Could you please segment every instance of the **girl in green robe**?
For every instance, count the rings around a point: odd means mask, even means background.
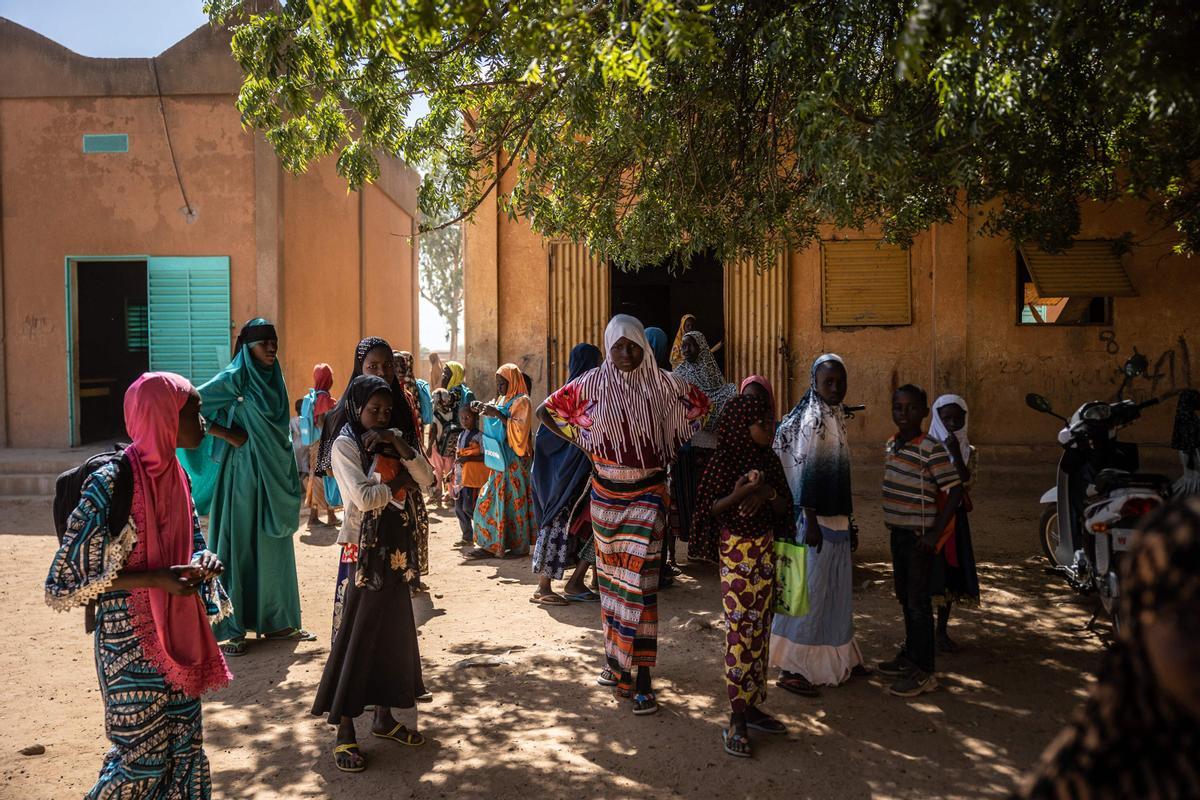
[[[209,546],[226,566],[223,579],[235,611],[214,628],[227,656],[245,653],[247,629],[256,631],[259,637],[311,641],[317,637],[300,628],[301,619],[293,537],[297,529],[302,490],[291,448],[289,428],[290,406],[282,372],[277,360],[278,340],[273,325],[261,318],[248,322],[239,335],[232,363],[198,389],[202,402],[201,414],[210,421],[209,436],[197,450],[181,451],[181,459],[193,481],[199,512],[209,514]]]

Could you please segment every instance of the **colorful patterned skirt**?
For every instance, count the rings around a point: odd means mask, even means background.
[[[200,701],[168,686],[160,672],[146,660],[132,625],[124,592],[101,595],[97,608],[95,652],[100,688],[105,708],[105,729],[112,746],[106,755],[97,783],[86,796],[87,800],[113,800],[128,798],[170,798],[174,800],[207,800],[211,795],[209,764],[203,746]]]
[[[775,566],[773,535],[769,531],[756,538],[740,536],[722,528],[719,541],[721,592],[727,628],[725,674],[728,697],[733,713],[742,713],[766,700],[768,656],[773,609]]]
[[[557,580],[562,578],[567,568],[576,562],[583,543],[580,537],[581,527],[578,523],[580,516],[587,516],[587,502],[578,502],[589,489],[588,481],[584,481],[581,485],[578,493],[574,495],[575,500],[565,506],[538,531],[537,540],[533,553],[533,573]],[[590,524],[586,530],[587,537],[591,535]]]
[[[601,618],[605,639],[605,652],[609,667],[617,672],[630,672],[633,667],[656,665],[658,619],[657,596],[662,543],[668,504],[668,491],[665,481],[620,491],[618,485],[594,480],[591,497],[591,517],[595,540],[596,564],[601,600]]]
[[[498,557],[527,554],[536,537],[529,469],[526,459],[514,459],[504,472],[492,471],[477,500],[473,517],[473,528],[476,545]]]

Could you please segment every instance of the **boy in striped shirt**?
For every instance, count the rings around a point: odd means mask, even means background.
[[[900,697],[913,697],[938,689],[934,668],[934,619],[930,594],[930,582],[935,560],[935,548],[939,535],[953,517],[963,494],[957,470],[943,445],[924,434],[921,425],[929,413],[927,394],[917,386],[907,384],[895,390],[892,400],[892,415],[898,431],[888,442],[883,483],[884,520],[890,532],[896,597],[902,606],[906,634],[904,646],[894,659],[878,665],[878,672],[898,679],[889,692]],[[946,502],[939,509],[938,498],[940,492],[948,492]]]

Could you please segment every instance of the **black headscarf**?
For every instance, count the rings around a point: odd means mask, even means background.
[[[364,470],[368,468],[373,456],[363,446],[363,438],[367,432],[361,422],[362,411],[371,397],[384,392],[394,397],[394,392],[387,382],[378,376],[368,375],[361,375],[351,380],[345,394],[346,406],[346,420],[339,432],[339,436],[347,436],[355,441],[358,446]]]
[[[319,470],[327,473],[331,468],[331,456],[333,442],[348,422],[348,406],[350,387],[356,378],[363,376],[363,364],[367,355],[374,349],[384,349],[391,358],[393,351],[388,341],[378,337],[367,337],[360,341],[356,347],[354,368],[347,388],[336,406],[326,415],[323,427],[317,466]],[[413,412],[404,389],[397,374],[389,387],[394,401],[390,426],[399,430],[408,444],[415,449],[420,450]]]

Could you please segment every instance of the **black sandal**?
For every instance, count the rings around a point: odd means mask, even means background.
[[[469,561],[474,560],[492,559],[496,557],[493,553],[483,548],[477,547],[464,555],[464,559]]]
[[[758,712],[758,716],[751,720],[748,715],[746,724],[748,729],[774,735],[784,735],[788,732],[786,726],[778,720],[756,709],[751,709]]]
[[[655,714],[659,708],[655,696],[653,692],[639,693],[633,696],[633,714],[639,716]]]
[[[777,687],[797,695],[805,697],[818,697],[820,693],[818,689],[802,675],[796,674],[791,674],[780,678],[776,683]]]

